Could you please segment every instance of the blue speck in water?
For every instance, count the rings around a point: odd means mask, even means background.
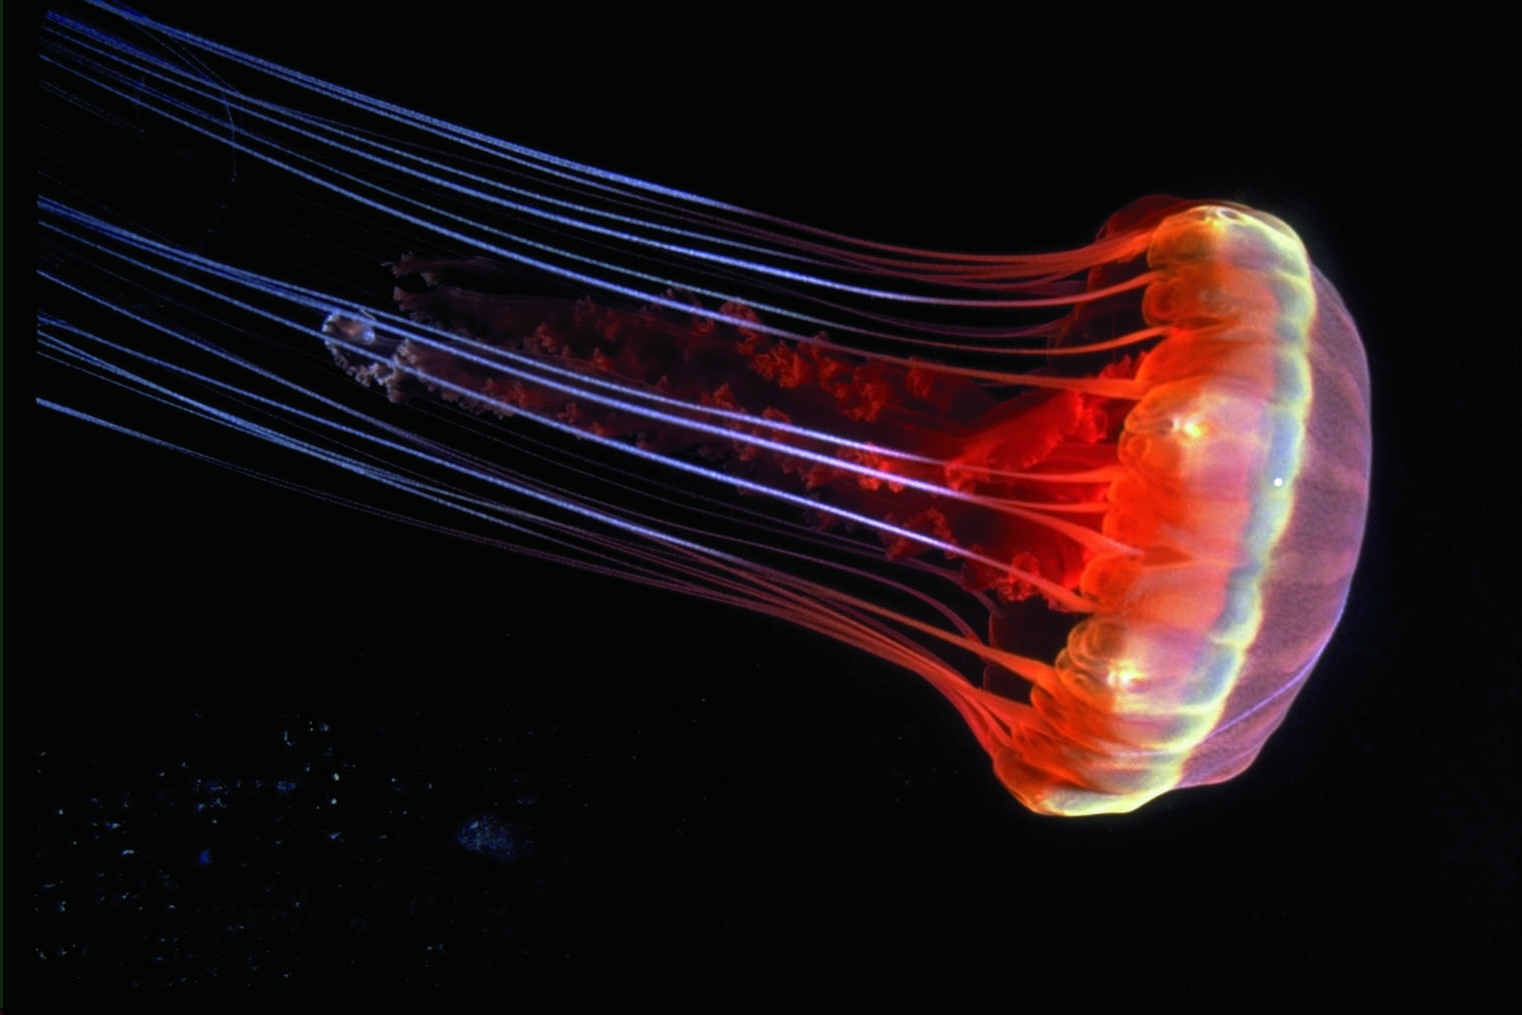
[[[506,862],[521,858],[527,851],[529,843],[521,838],[511,826],[500,822],[491,817],[481,817],[464,822],[457,835],[457,842],[465,848],[496,860]]]

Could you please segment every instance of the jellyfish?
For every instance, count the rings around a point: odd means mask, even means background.
[[[1229,780],[1252,762],[1306,680],[1342,611],[1361,543],[1370,453],[1367,370],[1354,322],[1289,225],[1232,202],[1145,198],[1112,215],[1091,244],[1064,253],[951,255],[844,236],[523,148],[367,97],[123,11],[106,9],[95,23],[56,15],[43,28],[44,77],[55,133],[43,159],[40,348],[50,362],[377,485],[383,496],[355,505],[499,547],[780,617],[919,674],[959,711],[1013,797],[1037,813],[1071,816],[1130,811],[1169,790]],[[75,179],[71,122],[135,127],[147,119],[154,139],[131,152],[173,200],[128,214]],[[259,257],[220,248],[232,174],[302,213],[267,227],[291,232]],[[200,453],[65,397],[42,397],[42,406]],[[378,273],[387,261],[393,307],[332,272]]]

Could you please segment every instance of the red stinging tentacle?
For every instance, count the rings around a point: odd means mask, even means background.
[[[392,267],[399,280],[423,283],[421,291],[398,287],[397,304],[413,318],[499,348],[527,354],[674,399],[700,420],[702,407],[734,413],[702,419],[735,433],[728,442],[714,433],[575,398],[514,372],[456,356],[447,348],[406,342],[395,358],[416,374],[481,394],[471,409],[502,414],[527,409],[601,436],[632,439],[661,454],[693,452],[743,471],[751,482],[809,492],[819,501],[818,522],[830,524],[832,506],[977,553],[1073,590],[1089,553],[1030,517],[1015,517],[996,508],[1000,498],[1030,503],[1102,501],[1104,484],[1042,483],[1031,475],[1085,471],[1114,464],[1112,442],[1121,414],[1100,397],[1067,390],[1039,390],[1001,402],[973,379],[922,367],[855,357],[820,343],[788,341],[742,322],[759,320],[751,309],[731,302],[720,309],[722,319],[652,306],[639,311],[498,295],[465,287],[495,281],[490,262],[408,259]],[[1021,575],[967,562],[962,568],[962,584],[971,591],[993,590],[1012,602],[1038,593]],[[918,555],[927,546],[900,534],[883,536],[889,556]],[[396,371],[392,394],[422,394],[430,386]],[[1127,360],[1108,374],[1128,378],[1135,364]],[[876,471],[829,467],[820,456]],[[776,449],[781,443],[810,456]]]

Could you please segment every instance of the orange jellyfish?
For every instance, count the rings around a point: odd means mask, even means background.
[[[938,551],[961,560],[962,587],[1011,603],[1035,597],[1076,619],[1064,649],[1050,663],[1020,654],[1021,633],[996,609],[987,641],[973,646],[989,665],[980,683],[919,654],[907,660],[961,711],[1011,793],[1036,812],[1071,815],[1129,810],[1169,789],[1222,781],[1243,771],[1278,725],[1332,632],[1345,601],[1363,531],[1369,462],[1368,381],[1359,337],[1337,294],[1311,265],[1296,235],[1277,218],[1242,207],[1150,197],[1115,215],[1089,250],[1004,260],[1003,292],[1052,291],[1055,278],[1087,270],[1083,291],[1030,302],[1076,308],[1049,328],[1058,356],[1130,351],[1092,374],[968,372],[906,357],[850,355],[822,336],[804,343],[770,337],[750,309],[731,303],[716,318],[651,307],[641,312],[495,296],[469,287],[494,273],[489,261],[401,259],[392,271],[422,287],[395,293],[410,317],[480,341],[458,349],[436,339],[384,341],[352,317],[329,321],[339,362],[400,400],[425,392],[460,401],[478,412],[548,415],[604,439],[633,438],[661,455],[696,449],[709,461],[729,457],[746,487],[807,492],[826,522],[843,520],[877,529],[891,558]],[[811,614],[812,603],[781,614],[892,658],[878,633]],[[993,397],[987,382],[1027,389],[1014,397]],[[614,382],[611,400],[588,390],[594,378]],[[1011,692],[1012,675],[1030,683],[1028,701]]]
[[[248,320],[238,339],[210,343],[182,323],[154,326],[156,347],[125,348],[86,326],[50,317],[40,341],[52,357],[197,416],[377,481],[483,527],[471,537],[785,618],[917,672],[958,708],[1009,791],[1035,812],[1069,815],[1128,811],[1171,789],[1226,780],[1248,766],[1279,723],[1338,622],[1361,542],[1370,452],[1367,374],[1357,329],[1286,224],[1240,205],[1150,197],[1120,211],[1084,249],[1035,256],[947,255],[849,239],[563,161],[436,123],[147,22],[137,25],[308,94],[301,109],[248,98],[201,68],[153,58],[133,42],[59,28],[59,66],[78,58],[77,89],[109,81],[118,60],[134,117],[164,94],[163,115],[202,143],[224,143],[312,196],[302,209],[344,208],[354,237],[394,231],[400,315],[180,247],[68,203],[83,188],[62,186],[39,202],[46,244],[43,287],[121,313],[123,287],[184,286]],[[323,317],[328,348],[349,372],[416,406],[452,402],[473,413],[470,448],[417,434],[383,404],[355,407],[340,394],[294,383],[263,363],[274,332],[309,343]],[[558,431],[589,451],[561,468],[535,468],[520,442]],[[521,296],[526,271],[554,276],[565,299]],[[181,364],[187,348],[213,364],[204,372]],[[1055,624],[1067,629],[1053,651],[1044,634]],[[385,127],[336,126],[367,115]],[[124,315],[139,325],[151,299]],[[427,193],[418,211],[400,197]]]

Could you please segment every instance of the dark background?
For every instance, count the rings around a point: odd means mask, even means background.
[[[929,247],[1034,250],[1080,245],[1115,208],[1152,191],[1229,199],[1272,211],[1294,225],[1362,328],[1373,376],[1375,461],[1369,533],[1345,618],[1316,675],[1254,768],[1229,785],[1168,795],[1130,816],[1065,821],[1031,816],[1006,795],[953,710],[916,676],[780,622],[550,567],[333,507],[44,413],[8,443],[42,456],[18,502],[43,565],[11,584],[11,983],[59,985],[455,983],[520,970],[639,965],[656,977],[730,965],[945,971],[950,960],[1043,974],[1142,970],[1179,985],[1279,964],[1325,974],[1498,972],[1516,953],[1518,836],[1514,750],[1518,460],[1506,411],[1521,383],[1513,277],[1517,156],[1516,75],[1479,59],[1452,66],[1442,39],[1375,54],[1324,38],[1168,40],[1065,24],[994,33],[981,23],[886,26],[821,35],[799,24],[686,26],[649,17],[615,26],[576,16],[502,31],[419,9],[392,25],[370,12],[339,37],[261,4],[259,15],[186,25],[241,48],[559,154],[853,234]]]

